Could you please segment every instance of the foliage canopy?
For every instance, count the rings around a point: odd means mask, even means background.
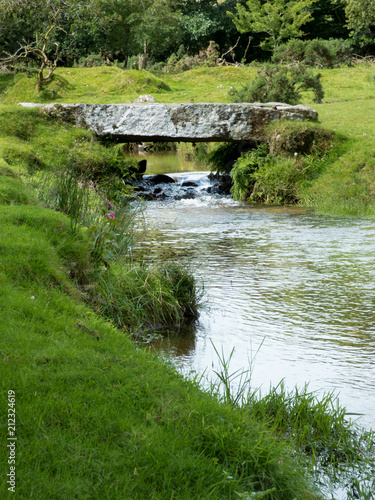
[[[240,33],[252,32],[265,34],[264,40],[261,43],[261,47],[266,50],[274,50],[284,40],[292,38],[297,38],[303,35],[302,26],[313,18],[309,9],[316,0],[270,0],[263,3],[259,0],[246,0],[247,9],[244,5],[236,4],[237,16],[230,12],[228,12]]]

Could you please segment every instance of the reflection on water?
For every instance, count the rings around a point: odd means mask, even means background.
[[[294,207],[271,207],[246,206],[230,199],[204,196],[196,199],[173,202],[152,202],[147,207],[146,216],[151,227],[158,229],[158,244],[191,263],[199,280],[203,280],[207,305],[203,308],[194,332],[180,337],[173,337],[159,341],[159,348],[173,356],[183,372],[212,373],[220,367],[212,343],[228,359],[234,347],[231,370],[246,369],[261,343],[253,368],[253,388],[262,387],[263,392],[283,379],[287,388],[300,387],[308,382],[310,389],[322,392],[335,391],[349,412],[365,414],[360,420],[362,425],[375,428],[375,302],[374,293],[375,271],[375,222],[365,220],[319,216],[308,210]]]
[[[147,167],[146,174],[155,175],[153,174],[163,173],[165,174],[184,171],[187,172],[195,171],[197,167],[191,160],[190,155],[178,154],[174,151],[170,151],[153,153],[139,151],[131,154],[131,157],[135,158],[138,161],[143,159],[147,159]],[[206,167],[200,167],[201,171]]]

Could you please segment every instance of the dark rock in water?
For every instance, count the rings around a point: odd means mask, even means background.
[[[147,160],[145,159],[138,161],[139,168],[138,172],[142,174],[144,174],[146,172],[147,164]]]
[[[188,199],[192,199],[196,198],[196,193],[193,191],[189,191],[179,195],[177,195],[173,198],[178,201],[179,200]]]
[[[164,174],[156,174],[158,175],[151,176],[147,178],[147,182],[156,185],[154,184],[169,183],[175,183],[175,180],[172,178]]]
[[[160,187],[158,187],[154,189],[153,194],[159,194],[163,192],[163,189]]]
[[[186,181],[182,183],[182,187],[198,187],[198,184],[196,182],[190,181]]]
[[[218,178],[218,182],[215,187],[214,190],[216,193],[224,195],[229,194],[230,194],[230,190],[232,186],[232,180],[230,175],[220,175]]]
[[[129,172],[134,175],[137,180],[141,180],[146,170],[147,166],[147,160],[145,159],[139,161],[137,166],[132,166],[129,168]]]

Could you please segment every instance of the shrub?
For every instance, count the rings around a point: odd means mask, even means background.
[[[325,95],[320,80],[321,74],[314,74],[304,66],[300,65],[288,69],[288,68],[271,64],[266,64],[259,70],[256,78],[249,84],[242,85],[242,89],[238,90],[234,89],[230,92],[232,102],[280,102],[292,104],[296,104],[301,101],[303,93],[307,91],[312,91],[314,95],[314,102],[320,103]]]
[[[231,191],[234,199],[246,201],[285,204],[300,202],[303,198],[305,190],[322,172],[326,165],[327,153],[331,148],[335,137],[333,133],[310,123],[298,123],[282,122],[268,126],[266,139],[267,143],[241,156],[236,162],[232,171],[233,186]]]
[[[205,67],[213,67],[217,65],[219,55],[218,50],[218,45],[211,40],[208,47],[206,50],[199,51],[199,53],[195,55],[188,55],[185,50],[184,46],[180,46],[176,55],[174,52],[169,58],[163,69],[164,73],[177,73],[194,69],[204,66]]]
[[[78,60],[74,65],[74,67],[97,67],[104,66],[105,64],[101,55],[93,53],[94,54],[89,54],[86,56],[80,57]]]
[[[337,39],[323,40],[317,39],[305,41],[299,40],[292,40],[279,46],[275,51],[272,57],[272,62],[278,64],[298,65],[302,63],[308,66],[333,68],[345,64],[350,65],[353,55],[353,49],[349,40]]]
[[[253,188],[249,196],[248,201],[259,203],[284,204],[294,204],[301,201],[300,194],[300,188],[304,181],[310,177],[310,173],[314,170],[314,166],[313,162],[306,162],[301,158],[293,159],[276,157],[270,155],[267,159],[252,175]]]

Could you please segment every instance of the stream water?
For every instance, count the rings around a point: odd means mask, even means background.
[[[172,357],[184,374],[205,373],[205,378],[214,379],[214,371],[221,367],[215,349],[228,361],[234,348],[230,372],[252,368],[252,389],[261,388],[263,393],[283,380],[287,388],[302,387],[308,382],[309,389],[320,394],[334,391],[349,413],[362,415],[358,421],[362,426],[375,428],[375,221],[356,218],[324,216],[303,208],[254,206],[236,202],[229,197],[211,196],[199,189],[207,183],[207,172],[188,172],[194,165],[176,163],[178,156],[168,155],[168,162],[175,161],[173,177],[181,180],[192,179],[198,185],[196,198],[176,201],[171,199],[148,202],[145,215],[148,223],[157,233],[152,247],[162,246],[164,252],[193,266],[195,275],[204,285],[206,303],[195,326],[179,335],[172,335],[155,343],[158,349]],[[153,166],[149,156],[150,173],[172,172],[171,165],[164,169],[163,162]]]

